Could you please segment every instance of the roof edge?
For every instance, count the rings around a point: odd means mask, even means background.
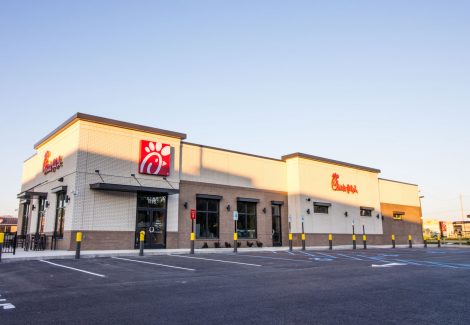
[[[410,183],[394,180],[383,178],[379,178],[379,180],[392,182],[407,185],[419,187],[419,185],[417,184]]]
[[[242,152],[233,150],[216,147],[199,144],[183,141],[182,140],[182,145],[186,145],[197,146],[203,148],[227,152],[230,153],[238,154],[262,159],[271,160],[279,162],[284,162],[284,160],[275,158],[257,155],[249,153]]]
[[[39,147],[53,138],[72,124],[78,120],[87,121],[95,123],[123,128],[133,130],[158,134],[180,139],[182,140],[186,139],[187,135],[183,133],[176,132],[142,125],[138,124],[121,121],[83,113],[77,112],[56,128],[51,132],[34,144],[34,149],[38,149]]]
[[[285,161],[292,158],[301,158],[305,159],[312,160],[329,164],[339,165],[340,166],[352,168],[361,170],[374,173],[381,173],[381,170],[379,169],[348,163],[340,161],[322,157],[297,152],[291,154],[282,156],[282,160]]]

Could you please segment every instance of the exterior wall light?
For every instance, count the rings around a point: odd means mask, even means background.
[[[309,202],[311,201],[311,198],[309,198],[305,199]]]
[[[264,210],[262,210],[265,215],[267,211],[266,207],[264,208],[262,209]]]
[[[59,182],[63,182],[65,180],[63,179],[65,178],[61,177],[57,179]]]
[[[185,202],[183,205],[185,209],[188,209],[188,202]]]
[[[66,194],[65,201],[67,203],[71,202],[70,201],[70,197],[67,195]]]
[[[348,217],[348,213],[347,210],[344,214],[345,217]]]
[[[34,206],[36,205],[32,205],[31,210],[34,211],[36,207]]]
[[[229,211],[230,211],[231,207],[230,205],[227,205],[226,210]]]
[[[307,209],[306,213],[307,211],[307,214],[310,214],[311,211],[309,210],[311,209]]]
[[[377,214],[376,217],[378,219],[380,219],[380,214]]]
[[[46,200],[45,202],[45,206],[47,209],[50,205],[49,201]]]

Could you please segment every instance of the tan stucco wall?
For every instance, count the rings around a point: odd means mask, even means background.
[[[348,234],[352,232],[352,223],[354,219],[356,229],[361,229],[364,224],[368,234],[382,234],[382,221],[380,217],[380,203],[378,185],[378,174],[353,168],[296,157],[287,160],[289,201],[289,212],[292,217],[292,232],[301,232],[301,215],[305,217],[305,233],[327,233]],[[339,183],[344,184],[357,185],[358,193],[348,193],[331,190],[332,173],[340,174]],[[328,214],[314,214],[314,202],[322,202],[331,204]],[[360,206],[375,208],[371,217],[360,216]],[[348,217],[345,217],[345,212],[348,212]],[[310,215],[306,212],[310,208]]]
[[[181,179],[188,181],[217,184],[277,191],[287,191],[287,176],[285,163],[281,161],[253,156],[191,144],[182,143],[182,152],[183,158]]]

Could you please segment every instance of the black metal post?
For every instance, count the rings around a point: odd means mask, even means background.
[[[140,231],[139,242],[140,248],[139,252],[139,256],[144,256],[144,247],[145,235],[145,231],[141,230],[143,231]]]
[[[195,240],[194,225],[194,221],[192,218],[191,223],[191,232],[190,239],[191,243],[190,248],[190,254],[194,254],[195,244]]]
[[[333,239],[332,234],[329,234],[328,238],[329,240],[329,250],[332,250],[333,248]]]
[[[238,239],[237,224],[237,220],[235,220],[234,223],[234,253],[237,253],[238,249]]]
[[[363,224],[363,248],[366,249],[367,249],[367,239],[365,231],[365,227]]]
[[[289,222],[289,252],[290,250],[292,253],[293,248],[293,242],[292,244],[293,237],[291,231],[291,222]]]
[[[76,235],[76,250],[75,259],[80,259],[80,252],[81,248],[82,234],[81,232],[77,232]]]
[[[353,249],[356,249],[356,242],[355,227],[353,223],[352,227],[353,235],[352,234],[353,245]]]
[[[306,250],[305,239],[304,226],[304,222],[302,222],[302,236],[301,234],[302,238],[301,236],[302,242],[302,250],[304,251]]]
[[[0,233],[0,261],[1,263],[2,255],[3,246],[5,235],[4,233]]]

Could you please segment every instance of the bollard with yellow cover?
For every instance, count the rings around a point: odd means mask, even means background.
[[[391,237],[392,239],[392,248],[395,248],[396,246],[395,236],[393,233]]]
[[[333,242],[333,238],[332,234],[329,234],[328,237],[329,245],[329,249],[332,250],[333,246],[332,240]]]
[[[139,250],[139,256],[143,256],[144,255],[144,251],[145,235],[145,231],[141,230],[143,231],[140,231],[139,238],[140,249]]]
[[[442,247],[441,246],[441,237],[439,233],[437,238],[438,244],[438,248]]]
[[[4,233],[0,233],[0,261],[1,263],[2,254],[3,246],[5,235]]]
[[[289,244],[289,251],[292,251],[293,249],[293,237],[292,233],[290,233],[288,234]]]
[[[81,244],[82,240],[82,231],[81,233],[80,231],[76,233],[76,250],[75,259],[80,259]]]
[[[408,234],[409,248],[412,248],[412,238],[411,233],[409,236]]]

